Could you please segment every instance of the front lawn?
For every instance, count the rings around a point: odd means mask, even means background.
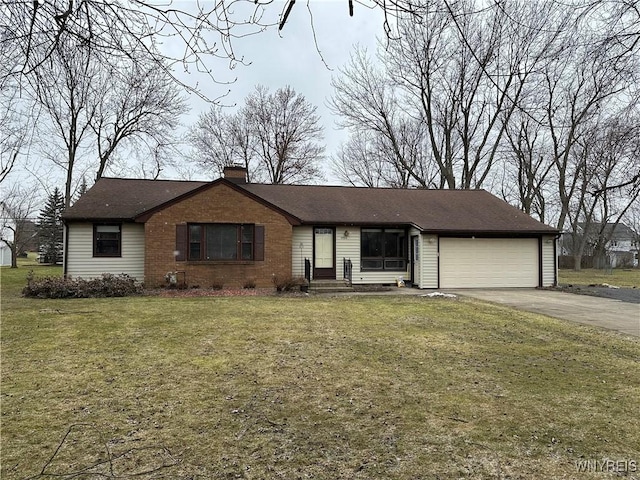
[[[616,478],[597,470],[604,460],[624,461],[629,471],[640,461],[640,367],[640,340],[474,301],[403,296],[182,298],[140,297],[107,299],[41,300],[20,298],[17,290],[28,269],[2,270],[2,397],[1,478],[133,478],[264,479],[357,479],[542,478],[591,479]]]
[[[559,285],[590,285],[607,284],[621,287],[640,288],[640,268],[632,269],[583,269],[580,271],[575,271],[571,269],[561,269],[558,271]]]

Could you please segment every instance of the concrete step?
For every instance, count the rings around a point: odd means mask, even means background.
[[[309,292],[316,293],[346,293],[354,291],[353,287],[346,282],[342,280],[312,280],[309,286]]]

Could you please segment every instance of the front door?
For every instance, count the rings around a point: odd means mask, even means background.
[[[314,262],[313,279],[336,279],[335,257],[334,253],[335,249],[335,229],[324,227],[316,227],[314,230]]]

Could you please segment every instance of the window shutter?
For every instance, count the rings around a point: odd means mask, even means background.
[[[188,226],[185,224],[176,225],[176,253],[175,257],[176,261],[187,261],[188,235]]]
[[[256,225],[254,231],[255,238],[254,241],[254,261],[264,261],[264,226],[260,225]]]

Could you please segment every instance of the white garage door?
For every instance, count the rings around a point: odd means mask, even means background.
[[[439,243],[440,253],[440,288],[477,288],[500,287],[537,287],[539,274],[538,249],[538,239],[441,238]]]

